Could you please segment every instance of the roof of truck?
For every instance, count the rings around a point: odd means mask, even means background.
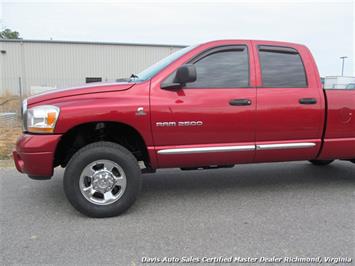
[[[27,43],[42,43],[65,44],[86,44],[91,45],[89,44],[100,45],[111,45],[134,46],[141,46],[164,47],[170,47],[183,48],[189,45],[173,44],[163,44],[141,43],[119,42],[111,42],[89,41],[81,41],[59,40],[44,40],[22,39],[0,39],[0,42],[4,42]],[[252,41],[256,42],[271,43],[281,45],[303,45],[297,43],[282,41],[265,40],[251,39],[222,39],[218,40],[214,40],[198,43],[201,44],[219,42],[243,41],[247,42]]]

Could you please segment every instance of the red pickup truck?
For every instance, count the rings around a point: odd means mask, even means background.
[[[282,42],[243,40],[224,40],[210,42],[182,49],[160,61],[142,72],[123,81],[111,84],[99,83],[89,86],[52,91],[26,99],[23,104],[24,134],[19,138],[13,155],[17,169],[35,179],[49,179],[53,174],[53,169],[57,166],[65,167],[64,188],[67,198],[76,209],[90,217],[105,217],[119,215],[133,204],[141,186],[141,173],[152,172],[159,168],[180,168],[184,170],[230,167],[236,164],[306,160],[316,165],[326,165],[337,159],[355,161],[355,89],[323,90],[316,64],[309,50],[304,45]]]

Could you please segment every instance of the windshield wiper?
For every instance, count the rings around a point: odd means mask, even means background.
[[[132,75],[128,78],[120,78],[116,79],[116,82],[130,82],[134,80],[139,78],[138,75],[134,74],[130,74]]]
[[[135,79],[139,78],[138,75],[134,74],[131,74],[130,79]]]
[[[118,78],[114,81],[119,82],[129,82],[130,80],[130,78]]]

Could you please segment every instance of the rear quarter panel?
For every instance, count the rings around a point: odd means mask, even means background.
[[[326,127],[323,148],[321,153],[319,159],[355,159],[355,90],[340,90],[334,89],[336,90],[325,90],[325,94],[328,106]]]

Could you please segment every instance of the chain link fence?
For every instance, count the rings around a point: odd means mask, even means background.
[[[0,160],[7,159],[11,159],[12,150],[14,149],[15,145],[17,139],[21,133],[22,129],[21,110],[21,97],[18,95],[13,95],[6,93],[1,95],[0,100]]]
[[[18,126],[18,124],[21,118],[21,101],[20,97],[16,96],[13,96],[9,97],[0,97],[0,127],[11,127]]]

